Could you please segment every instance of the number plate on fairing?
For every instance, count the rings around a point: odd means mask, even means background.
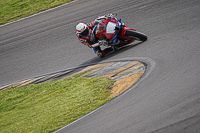
[[[114,22],[109,22],[106,29],[106,33],[116,33],[115,27],[117,27],[117,24],[113,23]]]

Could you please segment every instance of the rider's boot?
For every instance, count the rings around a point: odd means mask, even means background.
[[[97,56],[102,57],[104,56],[102,52],[99,52],[98,51]]]

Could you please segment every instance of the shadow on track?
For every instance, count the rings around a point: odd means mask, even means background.
[[[128,45],[122,47],[116,51],[114,52],[109,53],[109,54],[102,58],[98,57],[97,56],[81,64],[77,67],[69,69],[62,71],[56,72],[49,74],[50,75],[46,77],[48,78],[45,78],[36,82],[37,83],[39,83],[50,80],[53,81],[58,80],[65,76],[81,70],[86,67],[90,65],[94,65],[99,63],[112,57],[118,54],[120,54],[124,52],[125,52],[131,48],[133,48],[143,43],[144,42],[134,42],[136,43],[132,43]]]
[[[108,59],[114,56],[122,53],[125,52],[125,51],[135,47],[143,43],[144,42],[137,42],[135,43],[133,45],[133,43],[122,47],[116,51],[110,53],[104,57],[102,58],[98,57],[94,57],[94,58],[87,61],[81,64],[80,65],[80,66],[84,66],[90,64],[96,64],[100,62]]]

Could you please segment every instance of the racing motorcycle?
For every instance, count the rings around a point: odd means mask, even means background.
[[[93,31],[97,32],[95,34],[96,36],[99,40],[99,45],[110,46],[118,47],[118,48],[131,43],[132,42],[136,40],[141,41],[143,42],[147,40],[147,36],[144,34],[139,32],[134,29],[128,27],[123,23],[121,21],[121,17],[119,20],[116,18],[117,14],[109,14],[104,16],[105,18],[106,19],[98,18],[100,21]]]

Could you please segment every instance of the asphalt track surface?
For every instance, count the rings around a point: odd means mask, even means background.
[[[160,133],[200,133],[200,30],[200,0],[102,0],[79,0],[72,3],[11,24],[0,27],[0,85],[4,85],[40,75],[66,69],[77,66],[90,63],[97,63],[103,61],[119,59],[123,58],[146,57],[155,61],[155,66],[153,70],[142,82],[123,95],[108,103],[100,109],[72,124],[67,126],[58,132],[81,133],[108,133],[112,132],[117,133],[147,133],[151,132]],[[138,30],[148,35],[148,41],[141,43],[137,43],[109,55],[102,59],[98,58],[90,49],[80,44],[75,34],[75,25],[79,22],[89,22],[100,16],[108,13],[117,13],[124,23],[130,27],[134,27]]]

